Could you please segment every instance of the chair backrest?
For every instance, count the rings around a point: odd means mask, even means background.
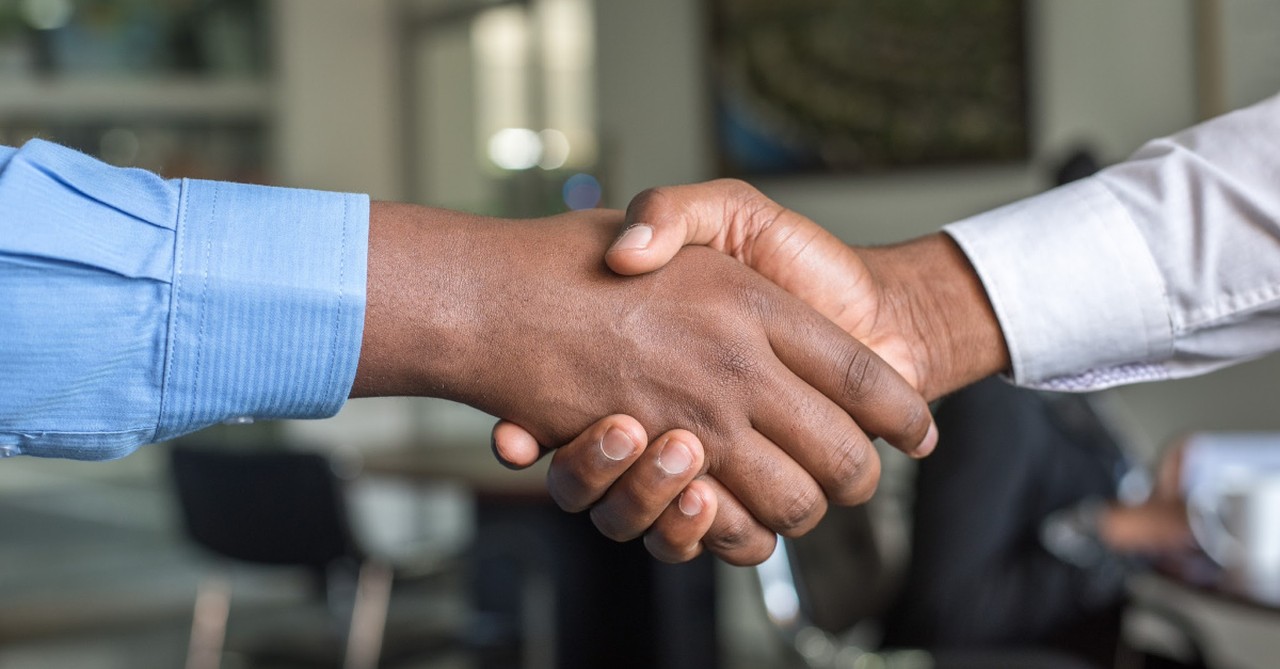
[[[893,590],[892,579],[887,578],[868,507],[832,507],[823,521],[808,534],[797,539],[780,539],[776,552],[756,569],[768,618],[796,648],[810,646],[818,636],[833,642],[836,638],[878,636],[875,629],[863,629],[883,612]],[[874,644],[877,639],[864,637],[858,643]]]
[[[867,506],[830,508],[826,518],[808,534],[788,542],[791,566],[797,585],[801,612],[813,626],[837,634],[848,630],[864,620],[881,616],[891,597],[893,580],[888,578]]]
[[[306,452],[246,452],[212,445],[181,443],[173,445],[171,462],[173,478],[187,532],[196,543],[218,555],[256,563],[321,567],[341,558],[360,558],[350,528],[341,488],[325,456]]]

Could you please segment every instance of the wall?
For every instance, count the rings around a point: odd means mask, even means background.
[[[400,158],[398,136],[397,75],[392,6],[388,0],[274,0],[274,41],[277,70],[278,147],[275,155],[281,185],[368,193],[376,198],[391,199],[398,195]]]
[[[784,204],[798,208],[850,241],[873,243],[897,240],[934,230],[943,223],[1038,191],[1045,182],[1043,162],[1085,140],[1107,159],[1119,159],[1138,146],[1143,139],[1182,127],[1194,121],[1192,26],[1190,4],[1162,0],[1082,1],[1040,0],[1029,4],[1034,156],[1030,166],[929,171],[889,176],[764,179],[756,184]],[[600,43],[612,45],[599,54],[602,124],[609,151],[610,194],[616,205],[648,185],[692,181],[712,176],[704,56],[705,21],[698,4],[681,0],[654,0],[644,3],[601,0],[598,8]]]
[[[924,171],[876,177],[827,177],[761,180],[757,185],[782,203],[802,211],[852,243],[885,243],[933,231],[943,223],[1034,193],[1047,186],[1048,164],[1079,142],[1088,142],[1105,161],[1120,160],[1147,139],[1187,126],[1196,120],[1194,15],[1192,0],[1032,0],[1029,4],[1029,43],[1032,76],[1033,156],[1028,165]],[[281,167],[287,184],[364,191],[380,196],[397,195],[396,95],[390,5],[384,0],[356,3],[304,0],[279,0],[281,59]],[[622,207],[633,193],[651,185],[695,181],[711,177],[703,3],[686,0],[597,0],[598,86],[607,204]],[[1157,442],[1176,432],[1197,427],[1280,429],[1267,400],[1280,373],[1280,361],[1269,360],[1194,380],[1124,389],[1116,393],[1145,442]],[[1232,104],[1246,104],[1280,87],[1280,13],[1270,0],[1223,0],[1225,98]],[[411,405],[460,439],[479,434],[483,418],[432,403]]]
[[[1196,122],[1194,8],[1191,1],[1147,0],[1032,0],[1028,6],[1032,98],[1033,156],[1029,165],[925,171],[888,176],[763,179],[756,185],[782,203],[808,215],[851,243],[886,243],[933,231],[945,223],[1040,191],[1048,185],[1049,165],[1080,142],[1088,143],[1104,161],[1119,161],[1147,140]],[[700,3],[677,0],[600,0],[598,10],[600,55],[601,126],[605,136],[611,205],[622,206],[630,195],[649,185],[694,181],[713,176],[710,171],[704,43],[706,31]],[[1117,393],[1141,440],[1150,444],[1178,431],[1202,426],[1280,429],[1280,421],[1268,408],[1280,362],[1269,361],[1196,380],[1125,389]],[[1226,29],[1247,32],[1247,39],[1226,39],[1227,93],[1232,102],[1255,100],[1280,87],[1279,47],[1280,15],[1264,0],[1224,0]]]

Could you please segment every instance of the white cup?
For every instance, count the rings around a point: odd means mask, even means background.
[[[1251,476],[1270,471],[1280,473],[1280,432],[1203,432],[1194,434],[1188,438],[1181,469],[1181,486],[1183,493],[1189,497],[1194,491],[1206,486],[1216,487],[1224,481],[1234,481],[1244,476]]]
[[[1197,487],[1188,497],[1189,522],[1194,536],[1206,553],[1233,575],[1248,595],[1269,602],[1280,602],[1280,473],[1273,470],[1235,470],[1232,475],[1219,477],[1211,484]]]

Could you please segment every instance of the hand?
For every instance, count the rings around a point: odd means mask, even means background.
[[[598,210],[533,221],[499,221],[409,206],[378,203],[371,212],[368,300],[364,341],[352,396],[396,394],[437,396],[464,402],[524,426],[541,443],[566,444],[600,416],[624,411],[655,434],[687,426],[695,429],[706,451],[704,469],[718,496],[718,518],[736,505],[751,522],[715,527],[713,549],[731,561],[760,561],[772,551],[773,537],[764,528],[790,535],[803,533],[821,519],[828,499],[845,504],[863,501],[874,491],[880,464],[861,425],[899,445],[919,445],[932,430],[927,406],[908,384],[861,344],[780,289],[720,254],[696,249],[673,260],[664,271],[620,280],[599,262],[622,214]]]
[[[739,504],[731,504],[718,514],[720,485],[710,476],[698,476],[705,458],[701,443],[694,434],[681,430],[668,431],[646,447],[646,432],[633,417],[616,414],[597,422],[571,443],[555,450],[547,481],[554,500],[566,511],[575,512],[589,508],[592,519],[604,535],[620,540],[633,538],[653,525],[656,530],[645,533],[644,542],[650,553],[664,562],[684,562],[702,552],[701,538],[718,522],[721,528],[758,526]]]
[[[652,189],[635,197],[627,211],[627,227],[605,256],[608,266],[621,275],[636,275],[660,269],[685,245],[704,245],[736,258],[820,312],[878,354],[930,400],[1005,368],[1009,360],[983,288],[960,250],[941,233],[892,247],[859,249],[846,244],[808,218],[773,201],[745,182],[727,179],[699,184]]]
[[[1188,519],[1186,502],[1181,489],[1181,473],[1189,437],[1183,436],[1166,445],[1157,467],[1153,488],[1147,500],[1135,506],[1109,505],[1099,519],[1099,535],[1111,550],[1120,553],[1151,555],[1175,553],[1188,550],[1195,546]]]
[[[1106,546],[1115,553],[1151,556],[1174,554],[1191,550],[1196,545],[1188,521],[1186,505],[1182,502],[1153,498],[1137,506],[1109,505],[1102,513],[1098,521],[1099,536]]]
[[[871,348],[930,400],[1008,366],[1008,353],[983,289],[965,258],[950,239],[940,234],[885,249],[854,249],[808,219],[773,202],[746,183],[729,179],[701,184],[654,189],[637,196],[627,211],[628,226],[606,255],[608,266],[619,274],[634,275],[652,271],[666,264],[685,244],[705,245],[735,257],[810,305]],[[494,441],[496,455],[513,467],[531,466],[545,449],[517,425],[504,422],[495,426]],[[654,509],[631,509],[630,517],[655,517]],[[654,526],[667,540],[679,534]],[[928,446],[911,453],[916,456],[926,455],[937,435]],[[671,553],[693,553],[693,547],[685,546]],[[552,464],[554,469],[569,461],[563,457]],[[599,476],[593,485],[608,487]],[[599,525],[605,514],[596,513]]]

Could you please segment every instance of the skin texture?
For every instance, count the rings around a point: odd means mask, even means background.
[[[811,220],[774,202],[741,180],[720,180],[699,184],[653,189],[640,194],[628,207],[625,230],[606,255],[607,266],[621,275],[640,275],[665,266],[686,246],[705,246],[735,258],[811,306],[878,354],[930,400],[1008,367],[1008,352],[995,316],[978,277],[959,248],[945,234],[934,234],[888,248],[849,247]],[[659,559],[697,555],[688,538],[707,521],[673,514],[659,515],[664,500],[652,499],[626,507],[616,504],[593,514],[598,526],[625,523],[630,527],[656,516],[645,539]],[[632,485],[623,466],[615,462],[598,463],[596,470],[561,456],[553,463],[552,488],[570,481],[599,498]],[[505,421],[494,428],[495,453],[512,467],[528,466],[537,460],[548,443]],[[926,455],[936,441],[936,433],[918,447],[902,449],[917,457]],[[714,523],[702,541],[716,543],[718,526]],[[595,429],[607,429],[608,418]],[[572,469],[573,475],[561,474],[560,469]],[[698,515],[713,513],[705,507]]]
[[[625,540],[672,515],[682,522],[689,514],[664,511],[694,475],[705,476],[686,502],[702,502],[693,522],[678,524],[664,549],[671,558],[689,553],[685,537],[704,524],[711,528],[705,544],[730,562],[756,563],[772,552],[775,532],[794,536],[809,530],[824,514],[828,500],[843,504],[864,502],[875,490],[880,464],[863,427],[901,444],[920,444],[932,425],[925,402],[911,386],[865,346],[795,298],[736,261],[710,249],[690,249],[656,272],[624,279],[610,272],[600,260],[623,220],[621,212],[595,210],[536,220],[497,220],[407,205],[375,203],[371,210],[368,298],[363,346],[352,396],[405,395],[435,396],[466,403],[522,426],[536,443],[599,445],[565,451],[588,459],[584,464],[562,456],[550,486],[554,497],[571,511],[593,505],[593,518],[608,536]],[[608,463],[626,461],[639,467],[616,492],[580,480],[603,456]],[[628,439],[604,439],[610,430],[589,430],[596,418],[625,413],[635,424],[618,427]],[[654,471],[676,443],[688,451],[689,466],[674,474]],[[652,449],[645,448],[648,433],[660,435]],[[681,461],[671,450],[664,461]]]

